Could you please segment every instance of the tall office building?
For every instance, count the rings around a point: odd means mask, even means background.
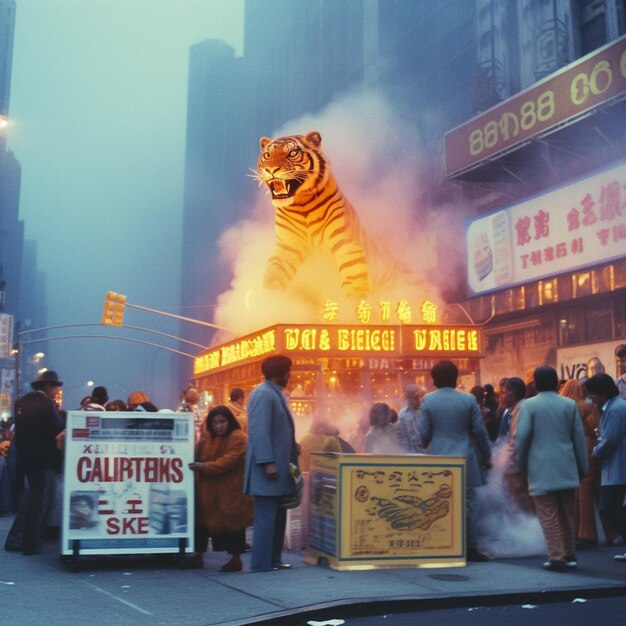
[[[0,115],[7,116],[9,111],[11,76],[15,19],[15,0],[0,0]]]
[[[19,219],[20,166],[12,151],[7,148],[6,126],[9,122],[9,107],[15,19],[15,0],[0,0],[0,264],[3,268],[5,287],[4,309],[14,315],[18,315],[19,303],[19,289],[21,278],[21,269],[23,234],[23,224]]]

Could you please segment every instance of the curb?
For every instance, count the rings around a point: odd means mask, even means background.
[[[456,595],[425,599],[416,597],[387,600],[377,598],[352,600],[344,598],[340,601],[308,606],[300,610],[292,610],[273,613],[265,617],[259,615],[253,619],[225,623],[221,626],[249,626],[253,625],[282,626],[305,626],[309,620],[320,621],[334,619],[344,619],[389,614],[429,611],[445,609],[485,607],[519,604],[542,604],[572,601],[577,598],[592,599],[626,596],[626,584],[614,587],[561,589],[552,591],[540,590],[532,592],[506,593],[495,595]]]

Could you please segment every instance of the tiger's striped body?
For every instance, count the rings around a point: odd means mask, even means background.
[[[397,269],[392,262],[380,263],[381,252],[365,231],[354,209],[341,192],[329,168],[329,164],[321,149],[321,135],[314,130],[306,135],[288,136],[273,140],[266,138],[260,139],[261,153],[258,162],[258,179],[268,185],[276,212],[275,217],[276,245],[267,265],[264,277],[264,288],[283,290],[287,288],[308,255],[318,250],[329,255],[333,258],[339,273],[342,290],[348,297],[362,297],[374,292],[394,278]]]

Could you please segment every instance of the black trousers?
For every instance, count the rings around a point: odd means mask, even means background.
[[[43,534],[46,527],[48,516],[55,502],[56,480],[56,473],[54,469],[44,469],[40,470],[32,470],[26,473],[28,485],[21,495],[16,517],[5,541],[5,550],[14,551],[21,551],[25,554],[34,554],[40,552]]]
[[[624,508],[624,499],[626,492],[626,484],[612,485],[602,486],[598,508],[601,516],[626,542],[626,508]]]
[[[240,531],[232,532],[210,533],[204,526],[196,525],[194,546],[196,553],[202,553],[207,551],[209,536],[212,540],[213,551],[225,551],[229,554],[244,554],[246,545],[245,538],[245,529]]]

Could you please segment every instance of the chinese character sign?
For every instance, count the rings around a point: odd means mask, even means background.
[[[151,414],[75,411],[68,413],[66,435],[62,554],[72,554],[73,542],[78,540],[80,553],[103,554],[179,552],[181,539],[185,540],[187,552],[193,549],[194,477],[187,464],[193,460],[193,416],[189,413]]]
[[[604,171],[489,215],[476,219],[468,224],[466,232],[468,282],[471,290],[476,294],[510,286],[600,263],[624,256],[626,249],[626,163]]]

